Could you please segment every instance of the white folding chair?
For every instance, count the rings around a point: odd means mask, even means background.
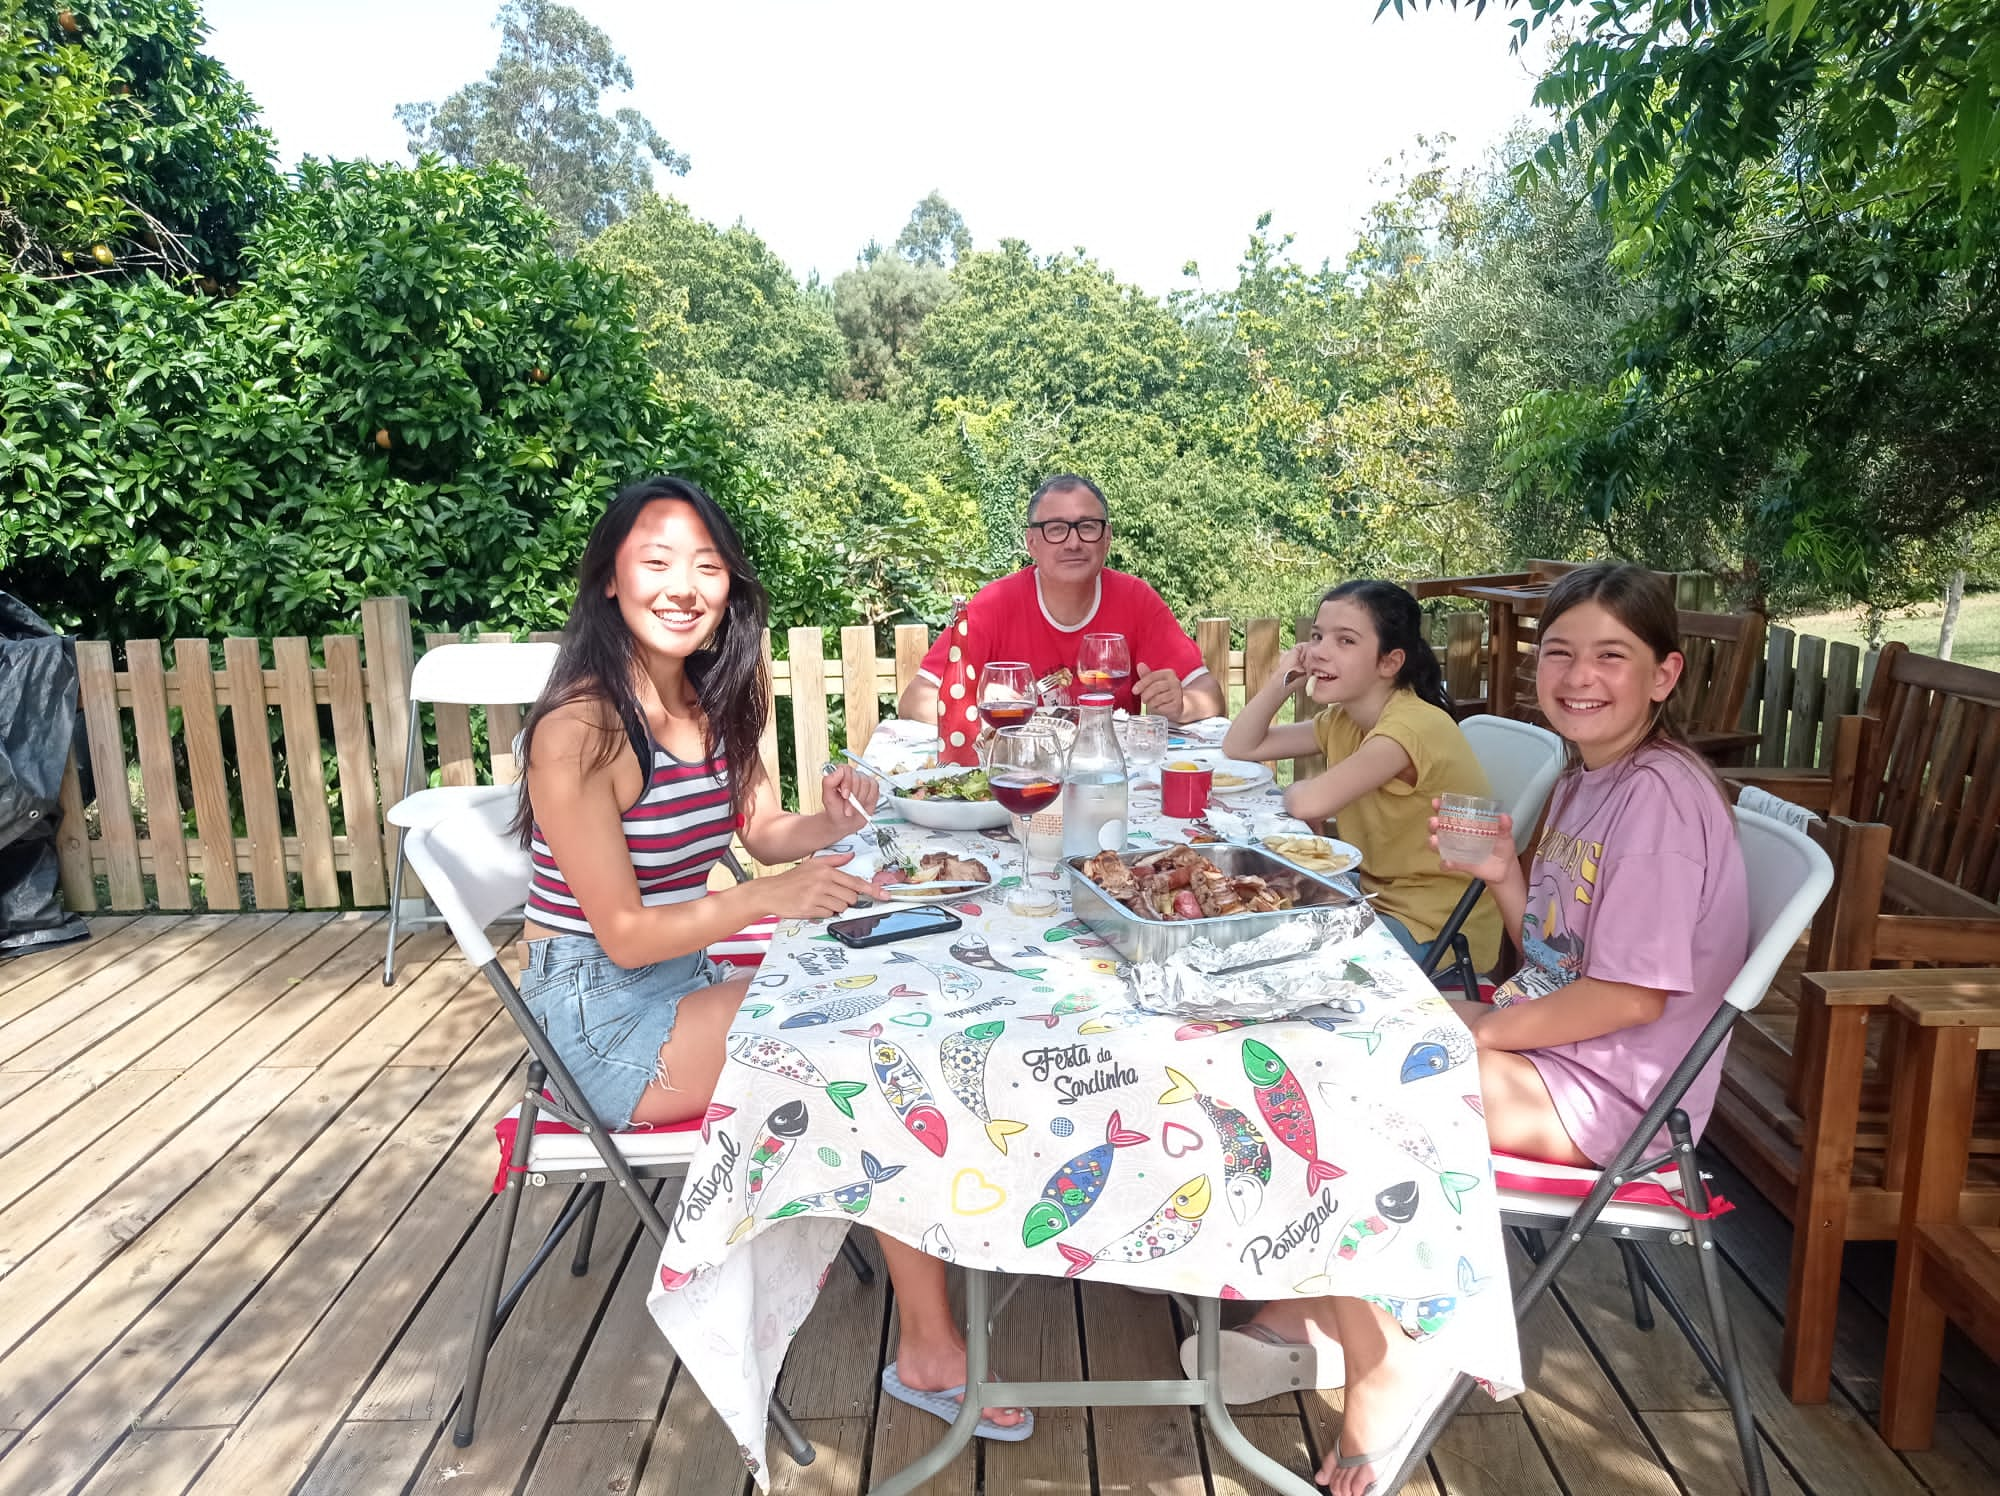
[[[486,926],[522,906],[533,871],[529,855],[509,829],[518,799],[518,789],[507,785],[504,796],[486,795],[457,804],[440,815],[405,814],[406,801],[389,814],[403,830],[406,852],[466,960],[482,970],[530,1048],[522,1101],[501,1121],[500,1134],[509,1144],[499,1207],[500,1217],[476,1320],[454,1439],[459,1448],[472,1443],[489,1346],[532,1279],[572,1229],[582,1223],[571,1271],[587,1273],[590,1243],[606,1182],[616,1183],[657,1245],[666,1244],[668,1225],[641,1180],[684,1176],[700,1141],[700,1120],[674,1127],[611,1134],[578,1099],[582,1092],[529,1010],[486,934]],[[517,1280],[501,1292],[524,1184],[538,1186],[550,1183],[572,1185],[563,1209]],[[810,1464],[815,1452],[780,1401],[773,1397],[770,1416],[793,1460]],[[872,1268],[848,1240],[842,1252],[864,1282],[872,1277]]]
[[[1540,726],[1482,713],[1466,718],[1460,725],[1489,782],[1492,796],[1502,802],[1511,816],[1516,855],[1525,853],[1545,804],[1566,760],[1565,744],[1558,735]],[[1477,974],[1462,927],[1486,887],[1482,880],[1473,879],[1437,936],[1429,943],[1420,962],[1427,975],[1436,976],[1450,954],[1451,965],[1469,1001],[1478,1001]]]
[[[400,829],[433,823],[459,808],[499,793],[512,805],[515,792],[511,786],[446,786],[416,790],[415,779],[422,756],[422,710],[424,703],[469,706],[517,705],[535,702],[544,688],[557,658],[558,646],[552,643],[487,642],[436,646],[420,657],[412,671],[406,756],[401,796],[389,821]],[[406,833],[400,837],[393,866],[383,984],[394,985],[396,941],[405,926],[437,923],[440,915],[404,916],[401,912]]]
[[[1636,1323],[1650,1330],[1647,1287],[1680,1328],[1706,1369],[1727,1391],[1750,1496],[1767,1496],[1768,1487],[1728,1314],[1711,1224],[1728,1203],[1711,1198],[1696,1162],[1690,1122],[1679,1104],[1691,1083],[1724,1043],[1736,1018],[1756,1007],[1832,885],[1833,869],[1824,851],[1799,831],[1768,817],[1738,810],[1736,820],[1747,875],[1751,947],[1719,1010],[1663,1085],[1615,1159],[1603,1170],[1577,1169],[1495,1155],[1503,1220],[1520,1232],[1536,1266],[1514,1299],[1517,1321],[1524,1320],[1586,1235],[1616,1240],[1626,1263]],[[1715,1339],[1710,1346],[1645,1252],[1648,1244],[1694,1248]],[[1394,1479],[1380,1483],[1382,1492],[1398,1492],[1475,1385],[1462,1374],[1426,1424]],[[1666,1153],[1652,1156],[1653,1142],[1664,1125],[1671,1143]],[[1555,1245],[1543,1249],[1541,1231],[1555,1233]]]

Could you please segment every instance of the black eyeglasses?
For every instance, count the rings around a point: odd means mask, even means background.
[[[1107,521],[1100,518],[1085,518],[1074,521],[1058,519],[1027,523],[1026,529],[1039,531],[1046,542],[1053,544],[1065,543],[1073,531],[1084,544],[1092,544],[1102,539],[1107,529]]]

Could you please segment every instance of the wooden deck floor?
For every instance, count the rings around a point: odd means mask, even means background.
[[[470,1297],[491,1225],[492,1122],[522,1048],[478,977],[428,932],[408,942],[397,988],[379,984],[382,925],[371,914],[98,918],[92,942],[0,965],[0,1494],[375,1492],[733,1493],[745,1484],[732,1447],[641,1306],[652,1263],[628,1211],[608,1205],[594,1272],[542,1274],[496,1346],[478,1442],[460,1452],[444,1431],[459,1384]],[[1523,1333],[1533,1392],[1461,1416],[1412,1493],[1724,1493],[1737,1489],[1733,1440],[1721,1399],[1671,1328],[1641,1335],[1620,1314],[1625,1292],[1610,1251],[1591,1253]],[[1724,1226],[1735,1304],[1776,1492],[1828,1496],[1971,1496],[2000,1482],[1996,1368],[1956,1344],[1936,1449],[1902,1458],[1874,1436],[1887,1249],[1852,1248],[1834,1402],[1794,1409],[1773,1383],[1787,1227],[1749,1194]],[[885,1292],[837,1271],[793,1350],[783,1389],[821,1451],[812,1467],[776,1469],[779,1490],[847,1496],[906,1460],[938,1425],[877,1397],[876,1370],[892,1317]],[[931,1488],[942,1496],[1027,1492],[1204,1496],[1253,1490],[1181,1410],[1046,1413],[1035,1440],[969,1455]],[[995,1358],[1010,1376],[1171,1374],[1179,1331],[1170,1302],[1111,1287],[1034,1279],[1005,1318]],[[1259,1444],[1303,1467],[1337,1427],[1338,1396],[1273,1400],[1242,1420]],[[535,1191],[524,1215],[545,1223],[560,1201]],[[1691,1264],[1667,1263],[1693,1296]]]

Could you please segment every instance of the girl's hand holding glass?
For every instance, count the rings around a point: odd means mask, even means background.
[[[1430,818],[1431,845],[1439,851],[1442,866],[1494,885],[1520,875],[1520,865],[1515,854],[1512,816],[1498,810],[1491,821],[1492,833],[1484,835],[1472,830],[1465,812],[1498,804],[1478,797],[1443,796],[1433,800],[1433,808],[1440,813]],[[1458,861],[1484,846],[1485,855],[1472,860]],[[1480,801],[1478,806],[1446,806],[1447,802]]]

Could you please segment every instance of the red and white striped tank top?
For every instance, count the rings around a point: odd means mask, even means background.
[[[622,816],[621,823],[644,906],[662,906],[701,898],[711,872],[741,821],[731,809],[726,761],[719,755],[703,763],[685,764],[654,743],[650,776],[642,795]],[[531,857],[535,869],[525,913],[535,923],[560,932],[589,935],[593,932],[545,841],[538,823],[531,828]]]

